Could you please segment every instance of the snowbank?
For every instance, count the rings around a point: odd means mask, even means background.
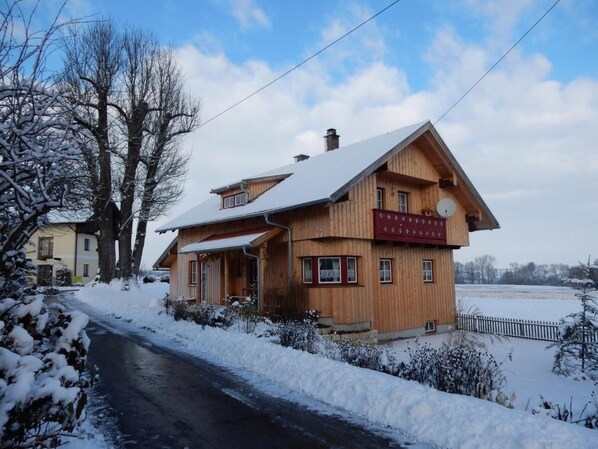
[[[440,392],[415,383],[373,371],[358,368],[310,354],[279,346],[250,335],[210,328],[204,329],[191,323],[173,321],[171,317],[160,315],[155,299],[164,295],[164,285],[149,284],[125,293],[108,286],[81,289],[76,295],[78,299],[108,314],[113,314],[128,320],[135,326],[152,328],[161,338],[178,341],[184,350],[240,372],[249,371],[337,408],[368,419],[372,422],[398,430],[420,441],[448,448],[487,448],[558,449],[566,447],[595,449],[598,445],[598,432],[518,410],[511,410],[490,402]]]

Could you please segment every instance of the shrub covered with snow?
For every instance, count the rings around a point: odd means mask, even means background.
[[[71,270],[67,267],[61,267],[63,268],[59,268],[56,272],[56,285],[64,287],[68,286],[72,286],[73,282],[72,281],[72,274]]]
[[[284,321],[278,324],[278,332],[280,344],[283,346],[307,352],[314,354],[318,353],[322,343],[322,339],[318,333],[315,323],[308,319],[301,321]]]
[[[408,348],[408,361],[400,366],[398,373],[399,376],[409,380],[414,380],[444,392],[466,395],[493,401],[504,396],[499,389],[505,381],[500,366],[491,354],[471,346],[443,344],[439,349],[426,344],[421,345],[418,343],[414,349]]]
[[[65,312],[59,305],[50,310],[44,305],[41,295],[17,300],[7,298],[0,300],[0,448],[58,447],[61,443],[61,435],[75,431],[81,422],[86,399],[85,389],[89,383],[83,375],[89,342],[84,330],[89,318],[81,312]]]
[[[342,339],[337,344],[337,359],[355,366],[382,372],[393,375],[397,375],[399,364],[392,350],[387,347],[374,344],[363,343],[357,340],[347,339]]]

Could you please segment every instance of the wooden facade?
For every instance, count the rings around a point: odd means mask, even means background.
[[[481,220],[481,208],[472,199],[476,196],[467,190],[467,185],[442,152],[442,145],[434,142],[434,134],[425,133],[356,182],[336,201],[256,217],[178,229],[178,250],[194,243],[221,238],[223,242],[258,231],[267,232],[259,243],[246,244],[245,249],[231,248],[207,253],[179,253],[176,259],[163,259],[162,266],[170,266],[171,274],[170,294],[222,305],[224,298],[259,294],[259,307],[266,312],[276,310],[285,299],[290,284],[302,286],[310,309],[314,309],[340,330],[376,329],[383,338],[424,333],[425,322],[434,322],[435,329],[446,330],[456,322],[453,264],[453,250],[468,245],[473,220]],[[281,180],[268,179],[216,190],[222,198],[245,190],[253,198],[276,186]],[[419,235],[402,238],[400,232],[380,221],[380,214],[386,214],[384,220],[414,220],[407,232]],[[456,212],[448,218],[440,217],[436,211],[438,201],[447,198],[456,202]],[[345,278],[322,283],[314,282],[313,277],[320,275],[330,263],[333,273]],[[291,229],[291,283],[288,277],[288,233]],[[193,284],[190,271],[193,261],[197,262],[197,275]],[[435,227],[443,230],[436,236]],[[311,266],[311,273],[304,272]],[[209,285],[202,288],[202,281]],[[202,268],[208,272],[202,276]]]

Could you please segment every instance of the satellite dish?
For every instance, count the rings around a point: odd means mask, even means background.
[[[454,201],[450,199],[446,198],[440,200],[437,204],[436,209],[440,216],[447,218],[451,217],[455,213],[456,209],[456,205]]]

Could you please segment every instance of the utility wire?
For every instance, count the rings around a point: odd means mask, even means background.
[[[328,49],[374,19],[399,2],[401,0],[395,0],[384,8],[379,11],[335,40],[290,69],[247,96],[227,108],[199,125],[198,129],[206,125],[251,98],[291,73]]]
[[[480,78],[448,109],[434,122],[434,126],[440,121],[454,108],[498,65],[530,32],[543,20],[560,1],[561,0],[556,0],[552,5],[520,38],[517,42],[511,46],[507,52],[502,55],[490,69],[488,69],[484,75]]]

